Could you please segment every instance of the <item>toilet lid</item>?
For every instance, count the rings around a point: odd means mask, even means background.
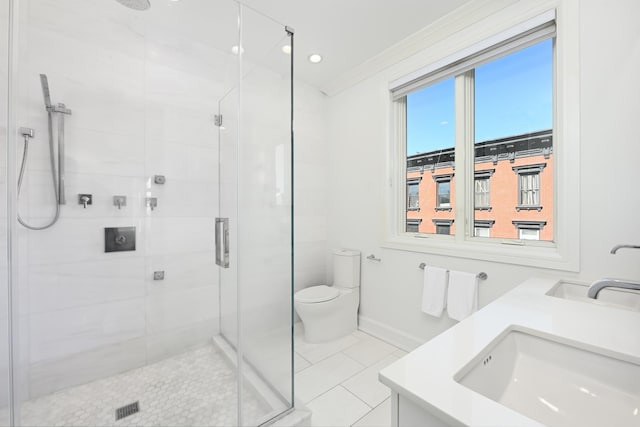
[[[334,299],[338,296],[340,292],[335,288],[324,285],[319,285],[306,288],[296,292],[295,296],[295,300],[299,302],[306,303],[318,303],[328,301]]]

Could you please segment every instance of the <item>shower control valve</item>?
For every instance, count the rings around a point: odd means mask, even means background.
[[[92,195],[90,194],[79,194],[78,197],[78,204],[81,204],[86,209],[88,205],[92,205]]]
[[[155,197],[149,197],[145,199],[146,201],[146,206],[152,210],[153,211],[156,207],[157,209],[157,198]]]
[[[113,196],[113,205],[118,207],[119,211],[122,207],[127,205],[126,200],[127,199],[126,196],[119,196],[115,195],[117,196]]]

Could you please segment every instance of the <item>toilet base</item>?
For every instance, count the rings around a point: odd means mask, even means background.
[[[309,343],[321,343],[337,339],[345,336],[357,330],[357,314],[359,302],[359,294],[357,290],[351,290],[344,293],[334,300],[321,303],[315,303],[311,304],[295,302],[295,308],[304,326],[304,333],[305,341]]]
[[[339,325],[335,324],[334,319],[325,319],[321,321],[312,322],[311,324],[305,324],[303,321],[304,327],[304,337],[306,342],[315,344],[316,343],[322,343],[344,337],[357,330],[357,316],[352,316],[353,318]]]

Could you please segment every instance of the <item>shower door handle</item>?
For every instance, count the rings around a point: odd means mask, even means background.
[[[216,257],[216,264],[224,268],[229,268],[229,218],[215,218],[215,235]]]

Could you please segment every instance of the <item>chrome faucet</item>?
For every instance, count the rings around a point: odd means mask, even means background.
[[[613,247],[610,252],[612,254],[616,254],[619,249],[623,248],[640,249],[640,245],[633,245],[625,244],[621,244]]]
[[[592,283],[588,290],[587,296],[590,298],[595,299],[597,298],[598,294],[602,289],[610,287],[623,289],[636,290],[640,291],[640,282],[632,282],[619,279],[605,278],[604,279],[600,279]]]
[[[592,283],[588,290],[587,296],[590,298],[596,299],[599,293],[602,289],[610,287],[622,289],[636,290],[640,291],[640,282],[626,281],[626,280],[607,278],[603,278]],[[621,244],[613,247],[610,252],[612,254],[616,254],[619,249],[623,248],[640,249],[640,245]]]

